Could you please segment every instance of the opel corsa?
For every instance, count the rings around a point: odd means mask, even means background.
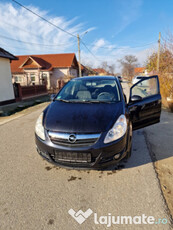
[[[75,78],[67,83],[54,98],[52,102],[48,106],[41,114],[36,122],[35,133],[35,140],[38,153],[45,159],[54,164],[65,167],[78,168],[93,168],[97,169],[109,166],[118,162],[124,158],[129,158],[132,150],[132,131],[140,128],[160,122],[161,106],[161,99],[158,76],[153,76],[142,79],[130,88],[130,96],[127,104],[127,101],[118,78],[111,76],[90,76],[88,77]]]

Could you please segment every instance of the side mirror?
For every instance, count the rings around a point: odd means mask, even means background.
[[[56,95],[57,94],[51,94],[50,96],[50,100],[53,101]]]
[[[138,102],[142,100],[142,97],[138,95],[134,95],[130,97],[130,102]]]

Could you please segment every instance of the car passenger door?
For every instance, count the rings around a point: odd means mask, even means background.
[[[130,88],[130,97],[128,106],[130,115],[130,118],[132,122],[133,130],[134,130],[160,122],[161,108],[161,97],[160,93],[159,80],[157,75],[149,77],[147,77],[141,80],[135,84]]]

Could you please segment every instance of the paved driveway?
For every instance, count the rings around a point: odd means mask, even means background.
[[[138,131],[134,132],[133,151],[132,156],[128,162],[122,162],[119,166],[106,171],[94,171],[90,170],[82,171],[62,169],[51,165],[41,158],[37,153],[35,149],[34,136],[34,127],[36,119],[43,109],[40,105],[26,115],[19,117],[0,126],[0,219],[0,230],[17,229],[17,230],[60,229],[66,230],[81,229],[172,229],[169,224],[151,225],[117,225],[107,228],[105,224],[94,224],[94,213],[80,226],[67,212],[71,208],[77,211],[81,209],[85,211],[90,208],[95,213],[97,213],[97,217],[110,215],[115,216],[140,216],[144,214],[148,216],[154,216],[156,220],[159,218],[166,218],[169,223],[167,212],[167,208],[163,199],[158,181],[144,138],[143,131]]]

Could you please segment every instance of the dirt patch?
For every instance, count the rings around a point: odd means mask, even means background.
[[[48,171],[52,169],[50,166],[47,166],[44,168]]]
[[[173,157],[171,158],[166,159],[159,161],[158,161],[154,163],[158,177],[160,181],[161,187],[163,193],[169,209],[172,217],[173,219]]]
[[[68,180],[69,182],[77,179],[77,177],[71,176]]]
[[[50,225],[54,224],[54,220],[52,219],[51,218],[48,222],[48,225]]]
[[[158,177],[160,183],[160,187],[171,216],[173,220],[173,151],[172,147],[173,125],[173,114],[167,111],[163,110],[162,109],[161,120],[157,125],[150,126],[145,129],[144,128],[144,133],[148,148]]]

